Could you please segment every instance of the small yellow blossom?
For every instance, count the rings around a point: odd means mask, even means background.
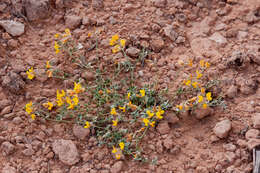
[[[57,33],[53,36],[56,38],[59,38],[60,36],[61,35]]]
[[[114,34],[110,40],[109,44],[110,46],[114,46],[117,42],[119,38],[118,34],[115,34],[115,36]]]
[[[126,40],[125,39],[121,39],[120,42],[121,47],[123,47],[124,49],[126,42]]]
[[[79,96],[75,95],[72,100],[70,97],[66,97],[66,101],[69,105],[70,106],[66,109],[74,109],[75,106],[78,105],[79,99],[78,101],[78,97]]]
[[[163,117],[160,111],[158,111],[157,113],[156,111],[156,116],[158,119],[162,119]]]
[[[206,62],[205,64],[206,68],[209,68],[210,67],[210,63]]]
[[[208,101],[211,101],[212,99],[211,92],[208,92],[206,95]]]
[[[51,67],[50,62],[48,60],[46,63],[46,69],[52,68]]]
[[[127,98],[130,99],[131,93],[129,92],[128,91]]]
[[[71,35],[70,29],[66,28],[65,31],[64,37],[72,36]]]
[[[199,95],[198,98],[198,103],[201,103],[203,100],[203,96]]]
[[[203,67],[205,66],[205,61],[204,60],[200,60],[200,66]]]
[[[32,114],[30,115],[32,120],[35,120],[36,116],[35,114]]]
[[[107,89],[106,91],[109,95],[111,92],[111,90]]]
[[[190,80],[186,81],[185,84],[186,86],[190,86],[191,82]]]
[[[155,125],[155,121],[152,121],[150,124],[151,127],[154,127]]]
[[[177,105],[176,107],[180,110],[184,109],[183,108],[183,105]]]
[[[189,61],[188,66],[192,67],[193,63],[191,59],[189,59]]]
[[[78,105],[79,101],[78,97],[79,96],[75,95],[72,100],[73,100],[73,103],[74,105]]]
[[[66,92],[68,96],[72,96],[77,95],[75,91],[70,89],[66,90]]]
[[[43,103],[43,106],[49,110],[52,110],[53,106],[54,106],[53,103],[48,101],[47,103]]]
[[[205,88],[201,88],[201,93],[204,94],[205,94]]]
[[[35,73],[32,66],[31,68],[26,71],[26,72],[28,79],[32,80],[35,76]]]
[[[154,112],[153,114],[150,110],[147,110],[146,112],[150,119],[151,118],[154,116]]]
[[[148,120],[150,119],[144,118],[143,121],[146,127],[147,126],[148,126],[150,121]]]
[[[74,90],[76,94],[80,93],[85,91],[84,87],[83,89],[80,83],[78,83],[74,82]]]
[[[120,46],[118,45],[114,46],[112,49],[112,53],[116,53],[120,51]]]
[[[193,88],[197,88],[198,82],[193,82],[192,84]]]
[[[54,44],[54,48],[57,55],[60,51],[60,47],[59,44],[55,41]]]
[[[141,97],[144,97],[145,95],[145,90],[143,89],[141,90],[140,91]]]
[[[112,154],[113,152],[114,154],[117,153],[117,149],[113,146]]]
[[[90,33],[88,33],[88,37],[91,37],[92,34]]]
[[[32,105],[32,101],[30,102],[25,105],[25,109],[28,114],[31,114],[33,112]]]
[[[118,108],[124,112],[126,111],[126,107],[125,106],[123,107],[118,106],[120,107]]]
[[[53,71],[51,70],[49,70],[46,72],[49,78],[53,77]]]
[[[84,128],[90,128],[90,123],[87,121],[86,120]]]
[[[117,113],[115,108],[112,108],[110,114],[112,115],[116,115]]]
[[[124,142],[120,142],[119,145],[121,150],[124,150],[125,145]]]
[[[207,104],[205,102],[202,107],[205,109],[207,108]]]
[[[197,70],[196,69],[197,79],[198,79],[202,77],[202,73],[201,73]]]
[[[113,123],[114,124],[112,125],[116,127],[118,123],[118,119],[114,120],[112,120]]]
[[[120,154],[116,154],[115,156],[118,161],[121,157],[121,155]]]

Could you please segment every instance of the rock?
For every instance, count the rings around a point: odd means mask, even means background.
[[[21,23],[16,21],[8,20],[1,20],[0,22],[0,26],[2,26],[6,31],[7,32],[13,36],[19,36],[23,34],[24,32],[25,27],[24,24]]]
[[[247,146],[249,150],[251,150],[257,146],[259,146],[260,144],[260,139],[249,139],[248,143],[247,141]]]
[[[171,149],[173,146],[173,141],[171,137],[169,135],[163,142],[164,147],[167,149]]]
[[[238,31],[237,38],[237,39],[241,41],[247,37],[248,33],[249,32],[242,31]]]
[[[65,18],[65,23],[66,27],[67,27],[71,29],[75,29],[80,26],[81,22],[81,17],[74,15],[67,15]]]
[[[47,18],[50,12],[50,5],[48,0],[25,0],[24,4],[26,15],[29,21],[34,21]]]
[[[82,77],[88,81],[91,81],[95,79],[95,74],[92,72],[87,71],[83,73],[82,72],[81,77]]]
[[[260,129],[260,113],[255,113],[252,117],[253,127],[259,129]]]
[[[231,122],[231,121],[227,119],[228,120],[224,120],[222,121],[217,123],[214,128],[213,130],[217,137],[218,136],[220,138],[224,138],[228,136],[228,134],[232,127]]]
[[[26,156],[31,156],[35,153],[33,149],[32,148],[31,146],[30,148],[28,148],[22,151],[22,153]]]
[[[117,162],[112,166],[110,171],[112,172],[110,173],[120,173],[123,168],[123,161],[119,161]]]
[[[67,165],[73,166],[71,165],[73,165],[79,161],[79,156],[78,151],[75,144],[70,140],[65,140],[61,139],[59,140],[55,140],[52,145],[52,148],[55,154],[58,155],[60,161]]]
[[[221,45],[225,45],[227,42],[226,38],[221,35],[221,34],[217,32],[215,33],[211,36],[208,38],[213,41],[214,41],[219,44]]]
[[[175,123],[179,122],[179,118],[174,114],[170,114],[170,115],[165,116],[165,119],[169,122],[167,123],[173,124],[177,124]]]
[[[91,23],[91,21],[89,17],[85,16],[84,18],[83,16],[82,23],[84,25],[90,25]]]
[[[10,101],[6,99],[2,99],[4,100],[0,100],[0,110],[1,110],[6,107],[10,105],[11,105],[11,101]]]
[[[14,153],[15,149],[15,146],[9,142],[5,141],[7,142],[3,142],[1,146],[1,151],[2,149],[3,155],[5,155],[6,156],[11,154]]]
[[[73,134],[78,138],[82,140],[86,138],[88,135],[89,137],[90,131],[91,130],[81,127],[83,126],[75,125],[73,127]]]
[[[18,46],[18,41],[13,39],[10,39],[7,43],[10,48],[17,48]]]
[[[248,140],[252,138],[256,138],[255,139],[259,137],[260,131],[256,129],[251,129],[247,131],[245,135],[246,139]]]
[[[100,9],[104,8],[104,0],[92,0],[92,8],[96,10],[100,10]]]
[[[17,173],[16,169],[15,168],[8,165],[7,165],[2,169],[2,173]]]
[[[260,65],[260,53],[258,52],[251,52],[249,53],[248,54],[248,55],[252,61],[256,63],[258,65]]]
[[[202,108],[195,109],[194,113],[196,118],[199,119],[203,119],[203,118],[212,114],[213,114],[214,110],[212,108],[208,107],[206,109]]]
[[[230,98],[235,98],[236,96],[238,91],[238,87],[234,85],[233,85],[227,90],[226,95]]]
[[[208,169],[205,167],[199,166],[197,167],[196,168],[196,172],[199,173],[209,173]]]
[[[16,73],[12,72],[10,72],[10,73],[2,78],[2,86],[14,94],[20,94],[22,93],[25,86],[25,82],[23,81],[21,76]]]
[[[187,18],[185,14],[181,13],[177,14],[176,13],[176,17],[179,22],[186,23],[187,22]]]
[[[166,134],[168,134],[170,132],[170,128],[168,122],[164,121],[163,121],[159,123],[156,129],[157,129],[158,132],[163,135]]]
[[[178,44],[183,43],[186,41],[185,37],[181,36],[178,36],[175,42]]]
[[[167,2],[166,0],[153,0],[155,8],[156,7],[162,8],[166,6]]]
[[[234,152],[236,150],[236,146],[234,144],[230,143],[226,144],[224,144],[223,147],[226,151]]]
[[[41,94],[42,96],[46,97],[50,97],[55,95],[56,94],[56,90],[54,89],[42,89]]]
[[[158,37],[159,38],[155,38],[150,41],[150,44],[152,48],[155,53],[159,53],[164,46],[164,40],[162,38]]]
[[[13,123],[17,125],[19,124],[23,122],[23,121],[20,117],[16,117],[11,121],[15,122]]]
[[[165,36],[166,36],[172,40],[173,41],[175,41],[176,40],[178,36],[177,32],[174,31],[173,26],[169,25],[167,25],[167,26],[163,28]]]
[[[2,116],[8,114],[12,112],[13,106],[9,106],[5,107],[1,112],[0,115]]]
[[[140,52],[140,50],[134,47],[129,47],[131,48],[126,49],[126,54],[132,57],[138,57]]]

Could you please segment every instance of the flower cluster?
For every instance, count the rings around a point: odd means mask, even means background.
[[[35,73],[33,69],[33,67],[32,67],[26,71],[27,77],[27,78],[31,80],[35,77]]]
[[[110,47],[111,46],[115,46],[112,48],[112,53],[116,53],[125,48],[126,40],[124,39],[120,39],[119,41],[119,37],[118,34],[114,34],[116,35],[113,35],[109,42]]]
[[[116,148],[114,145],[113,148],[112,152],[117,160],[119,160],[121,158],[121,154],[125,147],[125,143],[123,142],[121,142],[117,145],[119,145],[119,148]]]
[[[158,106],[157,108],[155,107],[154,106],[153,110],[148,110],[146,111],[146,115],[144,119],[143,117],[143,120],[144,126],[148,127],[149,126],[154,127],[156,122],[156,119],[159,120],[163,119],[163,115],[165,111],[160,108],[162,107]]]
[[[61,39],[59,40],[54,42],[54,47],[56,55],[57,54],[59,53],[64,43],[65,44],[71,36],[71,33],[69,29],[67,29],[69,28],[65,29],[65,33],[61,35],[62,34],[57,33],[54,35],[55,39]]]
[[[32,120],[35,120],[36,115],[32,112],[34,112],[33,105],[32,101],[28,103],[25,105],[25,110],[28,114],[29,115],[30,115]]]

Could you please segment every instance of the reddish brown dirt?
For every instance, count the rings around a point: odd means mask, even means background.
[[[248,139],[244,138],[247,130],[254,128],[252,117],[260,112],[260,91],[258,86],[260,79],[260,2],[256,0],[228,0],[224,1],[192,0],[187,1],[177,0],[124,0],[120,1],[104,0],[104,7],[95,10],[91,1],[80,1],[70,2],[62,8],[52,6],[50,14],[46,19],[35,22],[29,22],[22,18],[17,18],[12,12],[11,2],[4,0],[0,5],[7,4],[6,8],[0,12],[0,19],[12,19],[23,22],[26,26],[24,35],[17,37],[12,37],[0,27],[1,82],[9,72],[14,71],[24,78],[25,85],[24,91],[20,94],[11,92],[2,85],[0,89],[1,100],[9,100],[11,103],[1,105],[0,124],[0,170],[5,173],[9,172],[26,173],[81,173],[85,172],[96,173],[117,172],[134,173],[138,172],[175,173],[251,173],[253,168],[251,151],[247,146]],[[73,37],[81,42],[86,50],[90,45],[87,35],[101,29],[102,31],[99,37],[101,42],[99,51],[86,52],[86,61],[92,61],[94,57],[99,59],[93,67],[102,69],[109,76],[109,67],[113,64],[114,56],[107,44],[110,37],[116,33],[128,40],[129,46],[142,47],[139,45],[145,45],[153,51],[149,56],[149,62],[143,67],[138,65],[135,73],[136,77],[142,70],[143,76],[138,78],[138,85],[142,86],[146,83],[157,80],[160,88],[168,87],[170,92],[175,91],[182,75],[176,79],[176,72],[178,68],[177,61],[192,59],[197,63],[203,58],[211,63],[211,67],[207,74],[210,79],[219,79],[221,83],[215,92],[223,96],[228,108],[214,107],[214,114],[199,120],[192,115],[181,115],[178,123],[170,126],[170,130],[166,135],[162,135],[155,129],[149,132],[143,141],[144,155],[154,160],[154,164],[148,163],[134,162],[130,159],[126,159],[121,162],[113,159],[110,150],[105,147],[99,147],[92,135],[83,140],[77,139],[73,134],[71,125],[46,121],[31,121],[24,111],[24,105],[31,100],[35,101],[41,97],[49,96],[55,98],[56,89],[67,87],[67,83],[57,79],[36,78],[36,80],[30,81],[25,79],[25,71],[31,66],[40,71],[44,69],[46,61],[54,58],[62,62],[65,58],[54,53],[53,46],[55,33],[64,31],[66,27],[64,18],[71,15],[81,16],[81,18],[88,17],[91,22],[85,25],[81,24],[72,30]],[[65,139],[74,141],[80,156],[80,161],[72,166],[64,165],[52,151],[52,144],[55,139]],[[213,129],[218,122],[228,118],[232,124],[232,129],[226,138],[220,139],[214,134]],[[169,24],[178,35],[177,40],[173,41],[165,35],[164,28]],[[3,153],[6,149],[3,142],[9,142],[13,147],[9,154]],[[67,65],[63,68],[76,75],[77,71],[74,66]],[[11,114],[2,113],[6,106],[12,106]],[[239,90],[233,93],[230,88],[234,85]],[[16,40],[17,44],[12,44],[9,40]],[[24,150],[32,147],[32,153]],[[243,55],[236,55],[237,50]],[[168,150],[165,143],[170,143]],[[218,32],[221,36],[213,36]]]

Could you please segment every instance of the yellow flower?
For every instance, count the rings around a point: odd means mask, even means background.
[[[156,111],[156,116],[158,119],[162,119],[163,117],[160,111],[158,111],[157,113]]]
[[[197,79],[198,79],[202,77],[202,74],[197,70],[196,69]]]
[[[78,83],[74,82],[74,90],[76,94],[80,93],[85,91],[84,87],[83,89],[80,83]]]
[[[33,112],[32,105],[32,101],[31,101],[25,105],[25,109],[28,114],[31,114]]]
[[[48,101],[48,102],[43,104],[43,106],[49,110],[52,110],[53,106],[54,106],[53,103]]]
[[[109,95],[111,92],[111,90],[107,89],[106,91]]]
[[[186,81],[185,84],[186,86],[190,86],[191,82],[190,80]]]
[[[155,125],[155,121],[152,121],[150,124],[151,127],[154,127]]]
[[[154,116],[154,112],[153,114],[150,110],[147,110],[146,112],[150,119],[151,118]]]
[[[203,67],[205,66],[205,61],[204,60],[200,60],[200,66]]]
[[[84,128],[90,128],[90,123],[87,121],[86,120]]]
[[[51,70],[49,70],[46,72],[49,78],[53,76],[53,71]]]
[[[144,97],[145,95],[145,90],[143,89],[141,90],[140,91],[141,97]]]
[[[73,100],[73,104],[76,106],[77,104],[78,106],[79,100],[77,95],[75,95],[72,100]]]
[[[65,91],[63,90],[62,89],[60,94],[59,90],[57,90],[57,98],[61,98],[65,96]]]
[[[28,79],[32,80],[35,76],[35,73],[32,66],[31,68],[26,71],[26,72]]]
[[[130,99],[131,93],[129,92],[128,91],[127,98]]]
[[[57,33],[53,36],[56,38],[59,38],[60,36],[61,35]]]
[[[51,66],[48,60],[46,63],[46,69],[52,68],[51,67]]]
[[[205,88],[201,88],[201,93],[204,94],[205,94]]]
[[[34,120],[35,120],[36,116],[35,114],[31,114],[31,119]]]
[[[189,59],[189,62],[188,64],[191,68],[193,64],[193,63],[191,59]]]
[[[55,41],[54,44],[54,48],[57,55],[60,51],[60,47],[59,44]]]
[[[197,88],[198,82],[193,82],[192,85],[194,88]]]
[[[210,67],[210,63],[206,62],[205,64],[206,68],[209,68]]]
[[[124,150],[125,145],[124,142],[120,142],[119,145],[121,150]]]
[[[206,95],[208,101],[211,101],[212,100],[211,93],[212,92],[208,92]]]
[[[72,36],[71,35],[70,29],[66,28],[65,31],[64,37]]]
[[[115,108],[112,108],[110,114],[112,115],[116,115],[117,113]]]
[[[109,44],[110,46],[114,46],[117,42],[119,38],[118,34],[115,34],[115,36],[114,34],[110,40]]]
[[[176,107],[180,110],[184,109],[183,108],[183,105],[177,105]]]
[[[120,107],[118,108],[124,112],[126,111],[126,107],[125,106],[123,107],[118,106]]]
[[[116,154],[115,156],[118,161],[121,157],[121,155],[120,154]]]
[[[118,119],[114,120],[112,120],[113,123],[114,124],[112,125],[116,127],[118,123]]]
[[[121,47],[125,47],[126,41],[125,39],[121,39],[120,42]]]
[[[203,96],[199,95],[198,98],[198,103],[202,102],[203,100]]]
[[[144,118],[143,121],[146,127],[147,126],[148,126],[150,121],[148,120],[150,119]]]
[[[66,91],[68,96],[72,96],[77,95],[75,91],[70,89],[69,89],[67,90]]]
[[[114,46],[112,49],[112,53],[116,53],[120,51],[120,46],[118,45]]]
[[[204,110],[205,109],[207,108],[207,104],[205,102],[203,105]]]
[[[112,154],[113,152],[114,154],[117,153],[117,149],[113,146]]]
[[[92,34],[90,33],[88,33],[88,37],[91,37]]]
[[[77,95],[72,98],[74,99],[69,98],[71,97],[66,97],[66,101],[69,105],[70,106],[66,109],[74,109],[75,106],[78,105],[78,100],[79,102]]]
[[[163,111],[159,105],[158,109],[158,113],[159,112],[162,114],[164,114],[164,109]]]

